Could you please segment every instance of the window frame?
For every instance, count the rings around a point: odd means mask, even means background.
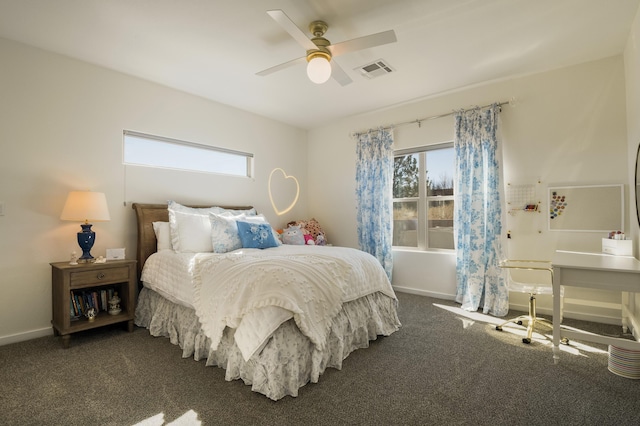
[[[137,166],[173,170],[178,170],[191,172],[212,174],[244,178],[253,178],[254,170],[254,155],[250,153],[208,145],[184,141],[167,137],[154,135],[128,130],[123,130],[123,140],[122,163],[126,166]],[[126,145],[128,136],[139,139],[143,139],[150,142],[159,142],[165,144],[170,144],[193,149],[194,156],[199,151],[213,152],[241,157],[245,158],[246,164],[244,174],[236,173],[227,173],[223,171],[208,170],[204,170],[197,168],[175,167],[164,165],[144,163],[145,162],[135,162],[134,160],[126,158]]]
[[[393,245],[393,249],[406,249],[424,251],[434,251],[451,252],[456,250],[448,248],[430,247],[428,222],[429,208],[429,202],[434,201],[453,201],[455,204],[455,192],[451,195],[427,195],[426,173],[427,169],[426,158],[426,154],[431,151],[454,148],[454,141],[440,143],[418,147],[394,150],[394,159],[399,156],[411,155],[418,154],[418,197],[392,198],[392,203],[401,202],[417,202],[417,246],[399,246]],[[455,167],[452,171],[455,186]]]

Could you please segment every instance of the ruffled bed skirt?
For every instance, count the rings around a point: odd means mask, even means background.
[[[234,340],[234,329],[226,328],[217,350],[210,350],[210,341],[204,334],[194,310],[171,302],[149,289],[143,288],[139,296],[135,319],[136,325],[147,328],[152,336],[168,337],[172,343],[181,347],[183,357],[192,357],[197,361],[205,359],[207,366],[217,366],[226,370],[225,379],[229,381],[241,379],[255,391],[261,393],[274,401],[289,395],[297,397],[299,388],[310,382],[316,383],[327,367],[341,369],[343,360],[356,349],[369,347],[369,340],[375,340],[378,335],[388,336],[399,329],[400,323],[397,314],[397,302],[379,292],[344,304],[343,308],[333,320],[326,348],[320,351],[300,332],[293,319],[284,323],[275,331],[262,349],[246,362]]]

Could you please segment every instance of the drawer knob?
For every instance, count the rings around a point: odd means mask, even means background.
[[[105,277],[105,274],[101,272],[101,274],[100,272],[97,276],[97,278],[101,280],[102,279]]]

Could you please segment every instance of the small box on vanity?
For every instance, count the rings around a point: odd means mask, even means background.
[[[606,254],[616,255],[621,256],[633,256],[633,251],[632,240],[619,240],[615,239],[603,238],[602,241],[602,252]]]

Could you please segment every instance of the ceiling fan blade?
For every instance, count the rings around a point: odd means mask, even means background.
[[[306,63],[306,57],[302,57],[277,65],[256,73],[256,75],[261,76],[265,76],[289,67],[303,63]]]
[[[266,12],[288,33],[306,50],[314,50],[318,48],[301,29],[296,26],[293,22],[283,11],[278,9],[279,10],[270,10]]]
[[[330,65],[331,63],[332,72],[331,77],[335,80],[342,86],[345,86],[353,82],[352,80],[346,73],[335,61],[336,60],[331,60]]]
[[[331,52],[333,56],[338,56],[347,53],[395,42],[397,41],[395,32],[392,30],[382,32],[349,40],[328,46],[329,51]]]

